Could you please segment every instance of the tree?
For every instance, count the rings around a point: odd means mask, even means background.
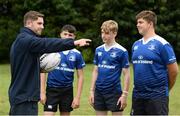
[[[91,45],[87,49],[83,48],[79,48],[80,51],[82,51],[88,62],[92,63],[92,59],[94,51],[96,47],[102,44],[100,27],[103,22],[110,19],[117,21],[119,25],[119,30],[117,38],[118,43],[124,46],[129,52],[131,55],[131,47],[134,42],[142,37],[137,32],[136,26],[136,22],[135,18],[136,14],[145,9],[154,11],[158,16],[157,33],[166,39],[174,48],[177,58],[180,59],[180,42],[178,38],[180,38],[180,20],[179,22],[180,14],[180,2],[177,0],[173,0],[173,2],[169,0],[102,0],[77,0],[79,1],[71,0],[7,0],[5,1],[0,1],[0,49],[0,62],[7,61],[9,60],[9,50],[11,45],[15,38],[17,33],[19,32],[19,28],[23,25],[23,17],[24,13],[30,10],[35,10],[45,14],[45,29],[42,36],[53,37],[51,36],[58,37],[61,27],[66,24],[71,24],[75,26],[78,30],[77,35],[78,38],[89,38],[93,40]],[[92,56],[88,58],[87,56]],[[88,51],[88,55],[86,54]]]

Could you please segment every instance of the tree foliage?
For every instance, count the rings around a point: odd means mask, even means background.
[[[58,37],[60,29],[63,25],[67,24],[71,24],[75,26],[78,30],[77,35],[78,38],[91,38],[93,42],[90,47],[86,48],[79,48],[84,54],[88,53],[91,57],[86,57],[86,61],[91,62],[94,51],[96,47],[102,44],[100,33],[100,27],[102,23],[106,20],[112,19],[117,21],[119,25],[119,30],[117,38],[118,43],[124,46],[129,52],[131,55],[131,47],[134,41],[135,41],[141,37],[138,33],[136,27],[136,22],[135,17],[137,13],[141,11],[146,9],[154,11],[158,16],[158,23],[156,29],[158,34],[165,38],[174,48],[177,58],[180,59],[180,40],[177,38],[180,38],[180,20],[179,22],[180,14],[180,2],[177,0],[173,0],[173,2],[169,0],[102,0],[77,0],[79,1],[71,0],[8,0],[4,1],[0,1],[0,62],[9,61],[9,53],[10,47],[15,38],[17,33],[19,32],[19,28],[23,26],[23,16],[27,11],[31,10],[35,10],[45,14],[45,29],[42,35],[49,37]],[[88,56],[87,54],[83,56]]]

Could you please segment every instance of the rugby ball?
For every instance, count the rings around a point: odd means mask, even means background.
[[[53,70],[59,65],[61,58],[60,59],[60,54],[58,53],[47,53],[43,54],[40,58],[40,67],[42,72],[49,72]]]

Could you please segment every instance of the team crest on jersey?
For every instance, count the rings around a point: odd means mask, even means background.
[[[116,56],[116,52],[113,52],[109,55],[113,58],[117,57]]]
[[[149,51],[150,50],[154,50],[155,49],[155,45],[152,44],[148,46]]]
[[[69,57],[69,61],[75,61],[75,57],[76,56],[72,55]]]
[[[108,63],[104,60],[103,59],[102,64],[105,64]]]
[[[134,46],[134,50],[137,50],[138,48],[138,46]]]
[[[98,56],[102,56],[102,52],[98,52]]]

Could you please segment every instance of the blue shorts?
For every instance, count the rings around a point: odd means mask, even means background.
[[[120,110],[120,104],[117,105],[117,102],[119,98],[121,95],[122,94],[115,93],[111,92],[113,93],[103,94],[102,94],[97,90],[95,90],[94,99],[94,109],[97,111],[105,111],[120,112],[124,110]]]
[[[24,102],[14,105],[11,106],[10,109],[9,115],[38,115],[38,102],[36,101],[27,101],[25,102]]]
[[[69,112],[73,110],[73,108],[71,106],[73,99],[73,87],[59,88],[53,88],[47,87],[46,92],[47,99],[45,104],[44,107],[44,111],[57,112],[57,108],[59,105],[59,111],[62,112]]]
[[[169,107],[168,109],[169,102],[169,98],[167,97],[163,97],[165,98],[151,99],[135,98],[133,98],[132,103],[131,115],[168,115]]]

